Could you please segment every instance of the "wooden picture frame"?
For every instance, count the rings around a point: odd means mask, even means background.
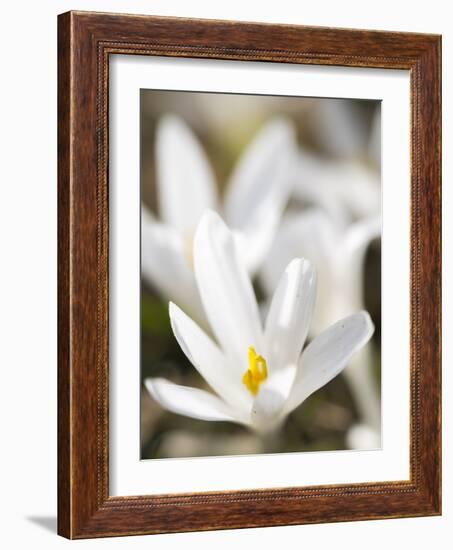
[[[58,382],[58,533],[68,538],[80,538],[252,527],[434,515],[441,514],[441,124],[441,38],[436,35],[339,29],[80,12],[60,14],[58,24]],[[109,399],[109,306],[108,110],[109,58],[112,54],[203,58],[410,70],[411,119],[410,340],[410,394],[411,411],[410,480],[311,487],[125,497],[109,497]]]

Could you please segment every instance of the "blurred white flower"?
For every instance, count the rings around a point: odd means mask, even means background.
[[[347,101],[320,102],[317,112],[316,123],[313,128],[317,140],[330,157],[308,152],[305,148],[300,148],[298,178],[293,188],[294,199],[305,207],[299,218],[295,216],[285,220],[269,255],[270,259],[264,268],[263,280],[268,292],[272,292],[287,260],[295,255],[302,255],[312,261],[318,270],[320,296],[311,334],[316,335],[321,328],[352,312],[363,308],[364,260],[366,250],[372,239],[380,236],[381,201],[380,168],[381,144],[381,108],[375,110],[370,129],[357,105]],[[371,349],[369,344],[353,357],[345,373],[360,413],[362,423],[356,433],[364,433],[364,425],[378,440],[380,427],[380,401],[373,374]]]
[[[379,215],[358,221],[345,227],[333,221],[327,213],[319,209],[310,209],[299,214],[288,215],[283,221],[261,272],[261,281],[266,292],[270,297],[275,289],[289,259],[296,257],[306,257],[317,270],[319,294],[311,329],[312,336],[316,336],[323,328],[356,311],[364,309],[364,263],[366,250],[373,239],[381,236],[381,220]],[[345,372],[365,421],[373,426],[380,426],[380,407],[371,370],[370,350],[367,345],[351,361],[350,366]]]
[[[146,208],[142,208],[142,271],[147,280],[166,298],[175,302],[186,310],[198,320],[202,320],[204,316],[194,277],[192,249],[194,233],[201,216],[207,208],[219,211],[232,229],[250,272],[256,271],[269,248],[287,200],[295,153],[295,139],[293,126],[283,118],[276,118],[267,123],[242,155],[230,178],[223,200],[219,198],[212,168],[198,140],[182,119],[172,115],[166,115],[159,121],[156,138],[156,151],[159,221]]]
[[[314,111],[316,115],[312,128],[315,138],[324,150],[324,154],[310,152],[302,146],[299,153],[298,174],[294,188],[294,197],[305,205],[318,206],[324,209],[338,225],[346,226],[353,221],[366,217],[373,217],[380,214],[381,202],[380,168],[381,146],[381,107],[375,109],[370,126],[359,105],[355,102],[339,100],[317,102]]]
[[[358,219],[379,216],[381,207],[381,191],[379,173],[357,160],[331,160],[309,152],[302,147],[299,152],[298,169],[298,176],[293,187],[293,196],[304,205],[320,207],[327,212],[334,222],[343,227]]]
[[[293,259],[286,268],[274,293],[265,324],[263,329],[253,288],[232,233],[216,213],[208,211],[203,217],[196,232],[194,243],[194,263],[196,279],[207,318],[217,343],[212,340],[196,323],[174,304],[170,303],[170,316],[174,334],[187,357],[217,395],[204,390],[177,385],[163,378],[147,378],[145,384],[151,395],[165,408],[176,413],[203,420],[236,422],[250,427],[258,432],[272,431],[280,425],[286,416],[314,392],[326,384],[341,372],[353,354],[367,343],[374,329],[368,313],[363,311],[352,315],[336,323],[323,332],[303,350],[314,306],[316,290],[315,270],[307,260]]]
[[[312,208],[299,213],[286,215],[281,224],[261,271],[261,279],[267,294],[271,296],[288,262],[293,257],[304,257],[314,265],[317,271],[319,292],[316,309],[311,327],[312,334],[317,334],[324,327],[353,312],[363,308],[363,271],[366,250],[373,239],[380,237],[381,225],[379,216],[364,219],[351,224],[345,228],[337,225],[328,214],[320,209]]]
[[[352,426],[348,431],[346,438],[346,443],[350,449],[359,450],[366,450],[379,449],[381,446],[381,435],[379,430],[372,428],[366,424],[359,423]]]

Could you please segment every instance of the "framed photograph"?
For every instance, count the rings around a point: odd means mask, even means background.
[[[58,532],[67,539],[434,515],[441,514],[441,379],[441,128],[440,37],[433,35],[78,12],[59,15],[58,198],[59,303],[58,392]]]

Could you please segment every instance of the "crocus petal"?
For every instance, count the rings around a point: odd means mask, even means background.
[[[290,364],[296,364],[307,336],[316,296],[316,274],[311,264],[306,259],[293,259],[286,269],[274,294],[266,321],[265,332],[265,338],[267,345],[267,358],[270,371],[282,368]]]
[[[260,272],[260,278],[268,294],[272,294],[276,289],[286,267],[291,259],[303,257],[311,262],[318,274],[327,270],[330,263],[330,258],[338,245],[338,232],[329,217],[322,209],[306,209],[303,213],[286,215],[281,224],[265,262]]]
[[[281,188],[269,193],[269,201],[261,203],[260,207],[250,214],[248,222],[238,230],[234,231],[238,248],[248,271],[253,276],[261,265],[267,255],[276,233],[284,205],[282,198],[282,188]]]
[[[353,394],[356,406],[362,422],[376,429],[380,428],[381,420],[381,407],[380,392],[374,374],[372,355],[372,345],[369,343],[356,352],[349,362],[348,367],[344,372],[347,381]]]
[[[194,274],[186,257],[185,245],[179,233],[170,227],[157,222],[146,209],[142,209],[141,269],[144,277],[165,299],[172,299],[198,320],[202,321],[205,317],[195,280]]]
[[[295,363],[282,368],[271,374],[269,378],[260,388],[258,393],[253,402],[250,421],[253,427],[259,431],[264,432],[274,430],[284,418],[284,407],[289,395],[295,379],[297,368]]]
[[[225,353],[229,355],[231,362],[242,373],[248,368],[247,361],[248,348],[253,345],[259,354],[262,349],[262,332],[258,307],[250,279],[239,257],[232,233],[216,213],[209,211],[203,215],[196,232],[194,243],[194,255],[195,273],[203,305],[212,330]]]
[[[270,388],[262,388],[253,403],[250,420],[251,424],[256,431],[264,433],[275,430],[283,419],[282,412],[284,404],[284,396],[278,392]]]
[[[266,252],[289,194],[291,179],[295,158],[295,146],[294,129],[288,121],[279,118],[267,123],[262,130],[242,156],[230,180],[225,197],[225,218],[230,226],[243,232],[251,244],[250,253],[248,259],[251,269],[255,269],[257,264]]]
[[[330,313],[336,299],[335,294],[337,290],[332,271],[332,264],[337,253],[339,232],[325,212],[319,209],[310,209],[301,214],[287,216],[283,222],[260,273],[260,279],[267,294],[272,296],[285,267],[290,259],[296,257],[302,257],[310,261],[316,271],[318,292],[310,332],[319,332],[318,328],[324,328],[330,324]]]
[[[266,199],[266,192],[271,191],[276,184],[276,178],[279,182],[282,174],[285,170],[285,166],[289,159],[289,153],[294,151],[294,130],[291,124],[283,118],[276,118],[266,124],[258,135],[247,148],[241,157],[230,179],[225,198],[225,213],[229,223],[234,226],[243,226],[250,217],[250,213],[255,209],[260,202]]]
[[[287,413],[299,406],[304,400],[339,374],[347,364],[353,354],[368,342],[374,331],[374,326],[367,312],[362,311],[337,322],[322,333],[311,342],[303,352],[299,360],[298,369],[290,395],[285,405],[285,409]]]
[[[298,176],[293,187],[293,193],[294,197],[305,204],[322,207],[337,224],[344,227],[350,222],[351,217],[360,218],[378,214],[381,203],[381,193],[379,173],[369,168],[357,160],[337,161],[331,161],[302,149],[299,154],[298,169]]]
[[[348,314],[363,307],[363,291],[364,278],[363,274],[366,252],[372,240],[381,236],[381,219],[379,215],[375,217],[365,219],[351,225],[345,233],[341,243],[337,250],[337,254],[333,258],[333,268],[342,290],[341,297],[343,305],[341,308],[341,316]]]
[[[246,389],[240,377],[234,369],[229,368],[224,354],[204,332],[180,309],[174,304],[170,302],[169,311],[172,328],[178,342],[185,354],[192,364],[216,393],[234,408],[250,411],[251,395]]]
[[[309,207],[322,208],[329,216],[333,220],[340,226],[345,227],[349,221],[349,212],[345,209],[345,205],[337,199],[337,180],[340,179],[340,186],[349,180],[345,175],[345,163],[329,160],[319,155],[312,154],[302,147],[299,151],[297,167],[297,177],[293,186],[292,195],[297,201],[301,202],[304,207]]]
[[[336,260],[338,264],[335,269],[342,281],[343,290],[342,294],[344,303],[342,315],[362,309],[364,301],[364,268],[366,252],[371,241],[381,235],[381,216],[357,222],[349,227],[344,238]],[[371,350],[369,345],[361,349],[351,360],[348,368],[345,372],[346,378],[355,397],[356,404],[363,420],[376,428],[380,423],[380,401],[372,371]]]
[[[349,181],[343,186],[337,177],[336,184],[336,196],[349,210],[354,218],[362,218],[375,216],[380,212],[381,204],[381,193],[380,178],[378,173],[357,162],[351,163],[345,167],[345,171],[343,177]]]
[[[348,269],[348,273],[354,274],[355,280],[351,282],[355,286],[359,283],[362,278],[366,250],[372,241],[381,236],[381,216],[365,219],[351,225],[345,233],[344,242],[342,246],[344,256],[347,258]]]
[[[229,421],[236,422],[238,421],[233,412],[224,401],[209,392],[199,389],[175,384],[163,378],[149,378],[145,380],[145,386],[153,398],[164,408],[174,413],[198,419],[210,421]]]
[[[203,212],[207,208],[216,208],[216,187],[213,172],[202,148],[193,133],[183,120],[173,115],[166,115],[160,119],[157,130],[156,141],[156,159],[157,165],[159,212],[162,219],[188,237],[192,235]]]

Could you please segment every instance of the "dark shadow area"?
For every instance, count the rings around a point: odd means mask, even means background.
[[[57,520],[56,516],[30,516],[25,519],[44,529],[53,533],[57,533]]]

